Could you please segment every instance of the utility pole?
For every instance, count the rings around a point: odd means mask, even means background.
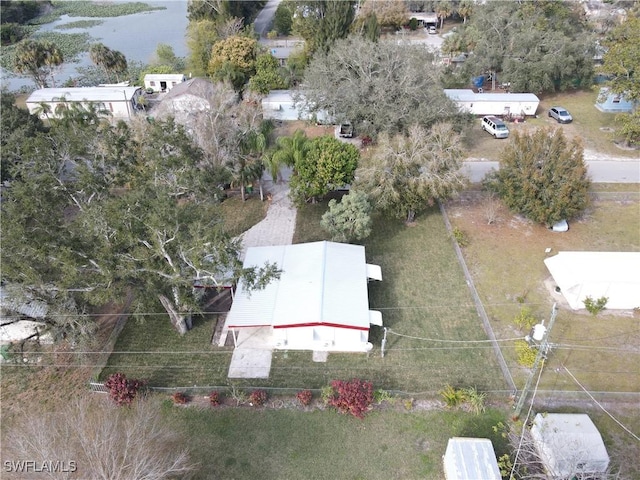
[[[383,328],[384,334],[381,344],[381,357],[384,357],[384,351],[386,343],[387,335],[387,328],[385,327]]]
[[[538,347],[538,352],[536,357],[529,377],[521,393],[515,408],[514,419],[518,419],[529,392],[529,390],[539,368],[543,367],[549,348],[549,335],[555,321],[557,314],[557,307],[555,303],[553,304],[549,325],[544,332],[541,342]],[[536,325],[534,328],[534,340],[535,340],[537,327],[543,327],[543,325]]]

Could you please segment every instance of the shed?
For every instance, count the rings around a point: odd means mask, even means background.
[[[608,87],[601,87],[595,106],[599,110],[606,113],[633,113],[634,107],[638,105],[632,101],[627,99],[624,95],[614,93],[609,91]]]
[[[609,457],[600,433],[587,414],[551,414],[536,414],[531,430],[534,444],[549,475],[554,479],[566,479],[581,475],[605,473],[609,465]]]
[[[142,95],[141,87],[111,86],[60,88],[44,88],[36,90],[28,97],[26,104],[30,113],[45,118],[55,118],[60,116],[60,110],[68,108],[73,104],[85,107],[93,104],[110,115],[115,120],[132,118],[136,111],[142,108],[137,99]]]
[[[561,252],[556,255],[545,259],[544,262],[547,267],[560,291],[573,310],[583,309],[585,298],[590,297],[595,300],[603,296],[608,298],[606,309],[633,309],[640,306],[640,252]]]
[[[186,76],[182,74],[146,74],[144,78],[144,85],[145,89],[151,89],[155,92],[162,92],[169,91],[178,84],[186,81]]]
[[[244,268],[261,267],[267,262],[276,264],[282,271],[280,278],[269,283],[264,289],[250,292],[246,291],[242,279],[238,284],[233,303],[225,323],[225,329],[232,332],[235,340],[239,330],[269,327],[271,335],[268,347],[277,349],[354,352],[368,352],[373,346],[367,341],[371,324],[382,326],[382,318],[380,312],[369,310],[367,285],[369,278],[381,280],[381,272],[378,266],[366,264],[364,246],[323,241],[300,244],[248,248],[245,256]]]
[[[329,114],[323,111],[313,114],[304,108],[304,101],[295,102],[294,97],[294,92],[291,90],[271,90],[262,100],[263,119],[268,119],[285,121],[306,120],[314,120],[321,124],[332,123]]]
[[[443,460],[444,466],[445,480],[501,480],[501,478],[496,456],[491,440],[483,438],[475,438],[455,437],[449,439]]]
[[[520,115],[531,116],[535,115],[540,101],[538,97],[531,93],[477,93],[470,89],[445,89],[444,91],[447,96],[456,103],[461,111],[468,112],[474,115]]]

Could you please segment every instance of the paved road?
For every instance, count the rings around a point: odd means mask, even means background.
[[[586,161],[591,179],[594,183],[640,183],[640,160],[620,161],[590,160]],[[463,170],[474,184],[481,181],[488,172],[499,168],[499,163],[495,161],[464,161]]]
[[[271,27],[276,10],[281,0],[269,0],[265,6],[257,16],[254,22],[254,26],[255,32],[259,34],[261,37],[265,37]]]

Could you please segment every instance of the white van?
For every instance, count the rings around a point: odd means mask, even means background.
[[[509,134],[509,131],[505,123],[500,119],[494,116],[484,116],[481,121],[481,125],[483,130],[491,134],[496,138],[507,138]]]

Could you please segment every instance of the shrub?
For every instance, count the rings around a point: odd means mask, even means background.
[[[301,390],[303,391],[299,391],[296,395],[297,400],[299,401],[301,405],[306,406],[307,406],[311,403],[312,397],[312,392],[309,390]]]
[[[529,345],[526,341],[522,340],[515,341],[515,347],[517,356],[517,360],[520,365],[530,368],[534,365],[537,355],[537,351]]]
[[[131,404],[137,395],[141,388],[145,387],[146,381],[134,379],[129,379],[122,373],[114,373],[108,377],[104,385],[109,390],[110,398],[119,406]]]
[[[261,406],[265,404],[267,400],[267,391],[260,389],[258,389],[251,392],[249,396],[249,401],[250,405],[255,406]]]
[[[178,405],[182,405],[187,403],[191,400],[190,399],[188,395],[182,392],[175,392],[171,397],[173,401],[174,404]]]
[[[467,237],[466,233],[457,227],[453,227],[452,234],[454,238],[460,247],[464,247],[468,245],[469,243],[468,237]]]
[[[584,305],[588,312],[595,316],[596,315],[606,308],[606,305],[608,301],[608,297],[603,296],[595,300],[592,297],[588,296],[583,300]]]
[[[471,411],[477,415],[484,412],[486,407],[485,406],[486,393],[480,392],[479,393],[475,387],[468,387],[462,390],[463,392],[465,401]]]
[[[448,407],[453,408],[458,406],[464,402],[465,396],[463,390],[455,388],[448,384],[439,392]]]
[[[329,405],[334,397],[335,397],[335,392],[332,386],[331,385],[327,385],[321,389],[321,398],[324,405]]]
[[[391,402],[393,399],[392,395],[387,391],[382,389],[377,389],[373,392],[374,402],[377,404],[387,401],[387,402]]]
[[[520,328],[529,331],[537,322],[536,318],[532,314],[529,308],[523,307],[520,311],[518,315],[514,318],[514,323]]]
[[[364,414],[371,406],[373,402],[373,390],[371,382],[368,382],[357,379],[349,381],[334,380],[331,384],[332,388],[336,395],[330,400],[330,404],[342,413],[349,413],[359,418],[364,418]]]
[[[209,395],[209,401],[211,406],[219,406],[221,401],[220,394],[218,391],[211,391]]]

